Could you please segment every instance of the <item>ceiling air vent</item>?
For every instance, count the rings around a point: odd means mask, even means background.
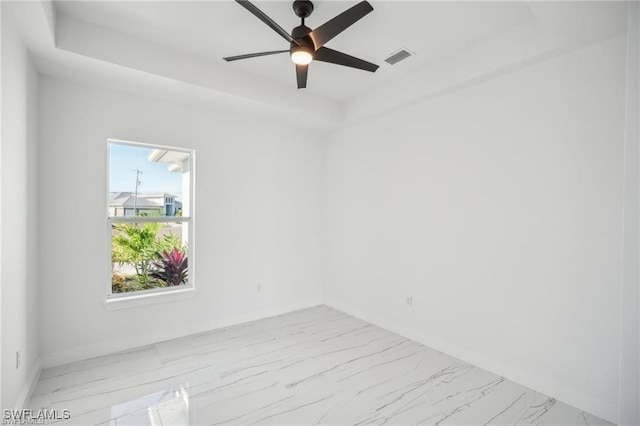
[[[400,49],[389,56],[385,61],[390,64],[393,65],[409,57],[414,55],[414,53],[406,49]]]

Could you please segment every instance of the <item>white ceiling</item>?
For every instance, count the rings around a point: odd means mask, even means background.
[[[326,45],[382,66],[375,74],[329,64],[317,62],[311,65],[307,91],[334,101],[345,102],[361,93],[423,66],[451,52],[471,45],[523,22],[535,18],[526,3],[484,2],[449,2],[370,1],[375,10]],[[56,1],[58,12],[81,20],[219,62],[233,70],[245,72],[266,83],[278,82],[292,89],[296,88],[294,67],[287,54],[226,63],[222,62],[223,57],[254,52],[287,49],[289,43],[235,2],[102,2]],[[256,5],[288,31],[300,24],[299,18],[294,15],[290,1],[255,1]],[[315,28],[355,4],[355,1],[316,1],[314,12],[306,21],[307,26]],[[415,57],[392,67],[383,60],[399,48],[407,48],[417,53]]]
[[[381,65],[376,74],[320,62],[311,63],[307,89],[296,89],[294,67],[287,54],[256,58],[228,63],[221,59],[226,56],[288,48],[288,43],[246,10],[231,0],[207,1],[43,1],[13,4],[27,43],[41,72],[163,99],[242,112],[268,118],[280,118],[298,123],[302,117],[310,127],[327,128],[399,107],[403,104],[494,75],[502,69],[513,69],[626,33],[626,2],[559,2],[537,3],[515,1],[489,2],[369,0],[375,10],[330,42],[326,46]],[[300,24],[289,2],[253,0],[255,4],[288,31]],[[313,14],[305,21],[309,27],[315,28],[355,4],[358,0],[344,1],[317,0]],[[383,60],[401,47],[417,54],[392,67]]]

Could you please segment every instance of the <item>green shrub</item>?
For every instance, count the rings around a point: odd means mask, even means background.
[[[124,292],[166,286],[166,282],[158,278],[152,279],[149,273],[151,263],[161,258],[161,253],[177,250],[182,254],[186,253],[186,247],[178,236],[170,232],[158,239],[158,232],[164,227],[162,223],[148,223],[141,224],[118,224],[114,226],[117,234],[112,237],[112,262],[120,264],[130,264],[135,268],[136,276],[132,278],[137,281],[138,286],[133,285],[130,281],[130,277],[116,278],[112,282],[113,292]]]

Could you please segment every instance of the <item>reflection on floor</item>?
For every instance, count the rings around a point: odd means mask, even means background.
[[[189,397],[188,390],[182,385],[177,389],[168,389],[157,392],[129,401],[115,405],[111,409],[111,417],[110,424],[116,424],[116,419],[118,425],[123,426],[184,425],[189,425]]]
[[[505,379],[328,307],[321,306],[228,328],[164,342],[128,351],[44,370],[28,407],[33,408],[70,409],[71,418],[58,424],[97,425],[204,425],[227,424],[380,424],[481,425],[493,424],[586,425],[609,424],[601,419]]]

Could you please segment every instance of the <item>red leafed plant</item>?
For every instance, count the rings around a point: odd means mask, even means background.
[[[186,254],[182,253],[176,246],[170,251],[165,250],[158,253],[159,259],[152,264],[150,276],[165,281],[168,286],[177,286],[186,282],[188,275],[188,262]]]

